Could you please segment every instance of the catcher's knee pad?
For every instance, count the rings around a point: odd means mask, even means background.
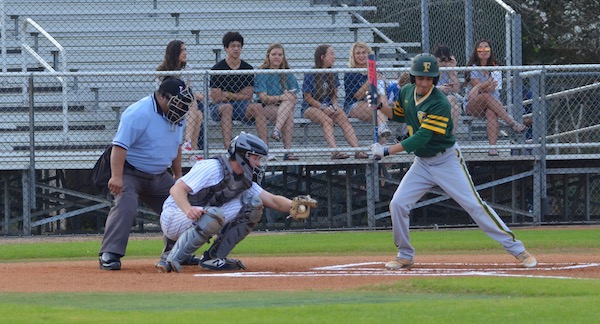
[[[208,242],[211,237],[219,232],[223,226],[224,220],[222,209],[215,207],[209,207],[195,224],[184,232],[179,238],[175,244],[167,257],[167,260],[171,265],[174,271],[181,272],[180,264],[189,258],[199,247]]]
[[[205,236],[209,239],[220,231],[223,226],[224,222],[224,214],[221,208],[217,207],[210,207],[205,210],[205,212],[197,222],[196,229]]]
[[[259,222],[262,216],[263,208],[263,203],[259,196],[250,194],[246,192],[241,196],[242,203],[242,207],[235,219],[240,219],[246,217],[250,220],[250,222],[255,224]]]
[[[246,193],[241,197],[242,206],[234,220],[226,225],[222,230],[218,238],[207,252],[210,258],[225,258],[241,240],[247,236],[259,222],[262,216],[263,210],[263,203],[259,196]]]

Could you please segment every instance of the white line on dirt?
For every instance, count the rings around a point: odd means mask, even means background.
[[[336,277],[345,276],[349,277],[364,276],[396,276],[400,277],[413,276],[486,276],[540,278],[571,279],[581,279],[576,277],[552,275],[551,272],[562,271],[594,267],[600,267],[600,263],[541,263],[535,268],[528,268],[515,267],[511,264],[489,263],[420,263],[409,270],[388,270],[383,267],[384,262],[366,262],[362,263],[344,264],[312,268],[308,271],[290,272],[250,272],[246,271],[232,272],[214,272],[193,274],[197,277],[279,277]],[[548,275],[526,273],[531,272],[548,271]]]

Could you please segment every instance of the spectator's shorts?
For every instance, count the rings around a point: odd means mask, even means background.
[[[220,115],[218,110],[221,105],[230,104],[233,106],[232,120],[235,120],[247,122],[247,118],[245,117],[247,108],[251,101],[231,101],[229,102],[223,102],[215,104],[210,106],[210,112],[211,118],[215,121],[220,121],[221,119]]]

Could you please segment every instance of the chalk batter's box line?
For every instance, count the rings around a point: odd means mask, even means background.
[[[388,270],[382,267],[378,268],[361,268],[365,266],[383,265],[383,262],[368,262],[363,263],[346,264],[313,268],[309,271],[303,272],[245,272],[247,271],[236,272],[202,273],[193,275],[199,277],[235,277],[239,278],[248,277],[256,278],[261,277],[334,277],[347,276],[351,277],[372,276],[396,276],[400,277],[407,276],[484,276],[511,277],[542,278],[571,279],[583,279],[581,278],[564,276],[538,275],[505,273],[509,271],[560,271],[596,267],[600,267],[600,263],[587,263],[583,264],[563,263],[540,263],[547,267],[525,268],[505,268],[489,270],[461,268],[452,268],[452,266],[486,266],[490,267],[505,266],[507,264],[493,263],[419,263],[419,266],[408,270]],[[424,266],[451,266],[448,268],[424,268]]]

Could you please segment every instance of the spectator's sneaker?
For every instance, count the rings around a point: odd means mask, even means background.
[[[267,161],[274,161],[276,160],[276,156],[273,154],[268,154],[267,159]]]
[[[100,269],[105,270],[119,270],[121,269],[121,265],[120,256],[116,254],[108,252],[103,252],[99,257],[99,261]]]
[[[527,128],[527,126],[523,124],[518,122],[514,122],[511,126],[512,129],[516,132],[520,133],[524,132]]]
[[[397,257],[395,260],[390,261],[385,264],[385,267],[390,270],[408,269],[412,267],[414,264],[413,260],[411,260],[404,258]]]
[[[392,131],[391,130],[387,125],[386,123],[383,123],[378,126],[378,133],[380,137],[384,137],[387,138],[391,136],[392,135]]]
[[[284,156],[283,160],[286,161],[296,161],[300,158],[292,153],[285,153]]]
[[[157,269],[159,273],[168,273],[172,271],[173,270],[171,266],[168,262],[164,260],[160,260],[155,264],[155,268]]]
[[[228,258],[217,258],[206,260],[205,261],[203,257],[202,263],[201,261],[200,266],[206,269],[220,271],[228,271],[235,270],[246,269],[246,267],[241,260],[234,259]]]
[[[522,267],[527,268],[532,268],[537,266],[537,261],[535,257],[530,254],[526,251],[525,251],[516,256],[516,257]]]
[[[204,157],[201,155],[193,155],[189,157],[189,159],[191,162],[204,160]]]
[[[186,140],[182,145],[182,147],[181,147],[183,151],[192,151],[193,149],[192,145],[190,141]]]
[[[280,141],[281,139],[281,134],[279,130],[278,129],[274,129],[273,134],[272,132],[271,138],[276,141]]]

